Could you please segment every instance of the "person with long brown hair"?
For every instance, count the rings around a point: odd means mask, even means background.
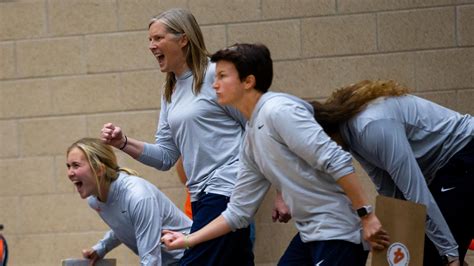
[[[315,118],[325,131],[343,147],[350,151],[368,173],[380,194],[424,204],[427,208],[424,265],[430,266],[441,265],[461,265],[474,232],[473,222],[473,206],[471,197],[474,192],[474,119],[470,114],[463,115],[432,102],[410,94],[410,89],[391,80],[365,80],[336,90],[324,103],[312,101],[315,112]]]
[[[87,199],[89,205],[111,228],[97,244],[92,247],[83,250],[83,257],[90,259],[90,265],[94,265],[100,258],[122,243],[140,257],[140,265],[176,265],[183,255],[183,251],[169,251],[160,245],[161,230],[168,229],[189,232],[192,222],[175,206],[171,200],[152,184],[146,180],[139,177],[137,172],[128,168],[119,167],[116,156],[112,147],[94,138],[83,138],[73,143],[67,150],[67,174],[82,199]]]

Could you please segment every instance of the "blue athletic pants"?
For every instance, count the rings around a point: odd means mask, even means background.
[[[250,229],[248,228],[240,229],[220,237],[200,244],[185,251],[184,255],[180,261],[180,265],[197,265],[201,266],[210,265],[235,265],[241,266],[254,265],[254,256],[252,250],[252,244],[250,238]],[[191,233],[199,230],[217,217],[226,209],[229,198],[225,196],[216,194],[202,192],[199,196],[199,200],[191,203],[193,215],[193,223],[191,229]]]
[[[302,242],[298,232],[290,243],[287,249],[281,258],[278,264],[280,266],[349,266],[365,266],[368,254],[368,251],[364,251],[362,244],[355,244],[347,241],[339,240],[334,240],[316,241],[305,243]]]

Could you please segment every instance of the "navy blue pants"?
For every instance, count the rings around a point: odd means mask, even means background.
[[[452,157],[447,164],[437,171],[436,176],[430,185],[429,188],[447,223],[455,239],[459,246],[459,251],[461,266],[471,240],[474,238],[474,144],[474,139],[470,143]],[[434,266],[443,265],[439,253],[432,242],[426,236],[425,239],[424,266]]]
[[[208,265],[235,265],[241,266],[254,265],[254,256],[252,250],[252,244],[250,238],[250,228],[246,228],[237,230],[215,239],[204,242],[186,250],[180,262],[180,265],[197,265],[201,266]],[[192,202],[193,222],[191,229],[191,233],[200,229],[216,218],[226,209],[229,197],[221,195],[203,192],[199,196],[199,201]]]
[[[345,266],[349,265],[354,266],[365,266],[368,254],[368,251],[364,251],[362,244],[355,244],[347,241],[339,240],[316,241],[305,243],[302,242],[298,232],[277,264],[280,266],[330,266]]]

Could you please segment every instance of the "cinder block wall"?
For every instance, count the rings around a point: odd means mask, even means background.
[[[272,88],[276,91],[284,91],[306,98],[324,99],[334,88],[363,79],[395,79],[413,88],[415,93],[463,113],[474,113],[474,0],[399,1],[381,0],[108,0],[0,0],[0,222],[5,225],[4,233],[10,244],[10,265],[58,265],[63,258],[81,256],[81,249],[93,245],[104,233],[106,226],[78,195],[65,175],[65,149],[70,143],[84,136],[98,136],[103,123],[112,121],[122,126],[128,135],[152,142],[159,111],[159,90],[164,78],[147,48],[147,23],[150,17],[170,7],[185,7],[192,11],[201,25],[210,51],[238,42],[262,42],[270,47],[275,63],[275,76]],[[257,215],[256,261],[258,265],[274,265],[295,232],[293,225],[272,224],[271,219],[272,191]],[[161,189],[181,207],[185,192],[174,171],[162,172],[141,165],[119,152],[121,164],[138,170]],[[108,256],[118,258],[118,265],[138,265],[137,257],[122,246]],[[373,199],[373,187],[365,175],[359,171]]]

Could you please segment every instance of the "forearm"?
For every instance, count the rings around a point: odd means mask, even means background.
[[[442,255],[459,256],[458,245],[451,232],[444,218],[439,210],[438,206],[434,203],[435,204],[427,205],[427,212],[426,229],[426,234],[431,241],[432,241],[441,256]]]
[[[115,233],[111,230],[110,230],[105,233],[105,234],[103,238],[97,244],[92,247],[92,249],[96,251],[100,258],[104,257],[108,252],[109,252],[116,247],[121,244],[120,240],[119,240],[115,237]]]
[[[281,191],[277,189],[276,190],[276,198],[279,200],[283,200]]]
[[[231,232],[231,229],[224,217],[221,215],[215,219],[204,227],[197,231],[187,236],[187,244],[191,247],[201,243],[221,236]]]
[[[366,210],[365,214],[357,213],[360,217],[363,230],[363,236],[365,240],[369,241],[373,249],[382,250],[390,244],[390,238],[388,234],[382,227],[380,222],[374,213],[367,209]],[[359,181],[357,176],[353,173],[352,173],[342,177],[338,181],[339,185],[341,186],[351,201],[354,209],[357,210],[362,207],[369,203],[366,195]]]
[[[129,155],[133,158],[136,159],[142,154],[144,147],[144,142],[131,138],[127,136],[126,138],[125,135],[122,139],[121,143],[117,148],[121,149],[121,150]]]
[[[352,203],[353,208],[356,210],[361,207],[365,205],[369,204],[369,202],[366,194],[362,187],[359,179],[355,173],[351,173],[340,178],[337,182],[343,189],[346,195],[348,196]]]

